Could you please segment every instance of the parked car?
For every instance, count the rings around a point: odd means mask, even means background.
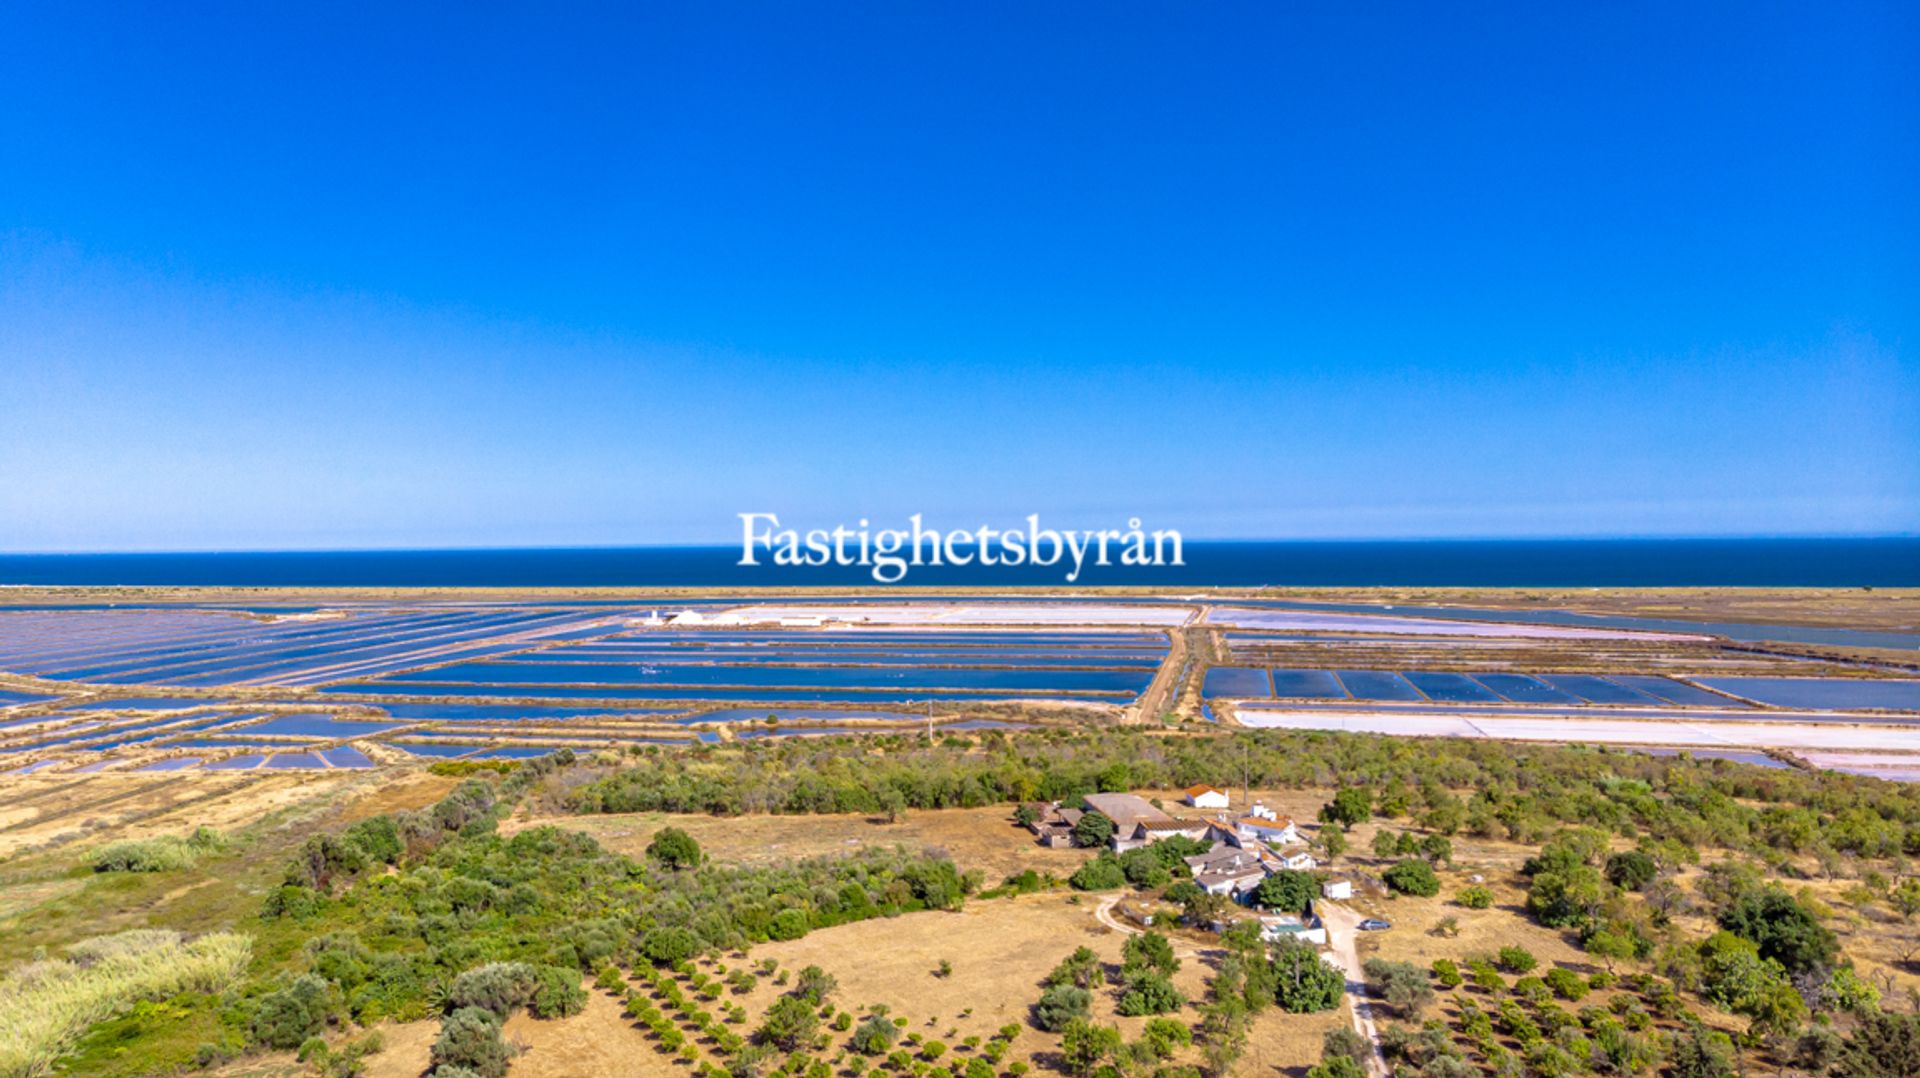
[[[1385,920],[1374,918],[1370,918],[1360,921],[1357,927],[1361,931],[1383,931],[1392,928],[1391,923]]]

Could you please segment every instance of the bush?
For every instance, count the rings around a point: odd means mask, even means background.
[[[1640,891],[1658,875],[1658,868],[1652,857],[1642,851],[1634,850],[1613,854],[1606,862],[1604,872],[1606,879],[1616,886],[1628,891]]]
[[[404,853],[404,845],[394,818],[384,814],[360,821],[347,828],[342,835],[343,841],[352,846],[369,862],[397,865]]]
[[[586,990],[582,987],[580,975],[576,969],[558,966],[543,966],[539,968],[529,1007],[531,1013],[540,1018],[554,1018],[565,1017],[580,1013],[584,1008],[587,998]]]
[[[505,1078],[511,1053],[501,1037],[501,1020],[492,1012],[476,1007],[462,1007],[447,1016],[431,1051],[434,1078],[442,1078],[461,1069],[484,1078]]]
[[[899,1028],[882,1014],[873,1014],[861,1021],[850,1041],[855,1050],[867,1056],[880,1056],[889,1051],[899,1038]]]
[[[800,971],[792,994],[802,998],[817,1006],[825,1003],[837,988],[837,979],[817,965],[810,965]]]
[[[667,827],[658,832],[648,844],[646,851],[649,858],[667,868],[676,870],[697,866],[701,859],[701,851],[696,841],[683,830],[673,827]]]
[[[1465,982],[1457,964],[1451,960],[1442,958],[1434,961],[1431,968],[1433,978],[1443,987],[1449,989],[1458,987]]]
[[[1387,870],[1382,877],[1387,886],[1396,892],[1423,897],[1429,897],[1439,894],[1440,883],[1431,865],[1426,860],[1406,858]]]
[[[769,1007],[757,1035],[765,1042],[790,1051],[810,1041],[818,1029],[818,1018],[814,1006],[806,1000],[795,996],[783,996]]]
[[[1587,995],[1589,990],[1587,983],[1578,975],[1565,968],[1555,967],[1544,974],[1544,982],[1559,998],[1576,1003]]]
[[[769,939],[778,941],[799,939],[808,933],[811,927],[807,912],[797,908],[787,908],[775,915],[768,930]]]
[[[1115,821],[1101,813],[1089,811],[1083,814],[1071,830],[1076,847],[1097,848],[1107,846],[1116,828]]]
[[[1345,1055],[1328,1057],[1306,1071],[1306,1078],[1366,1078],[1366,1073],[1361,1064]]]
[[[1090,1012],[1091,997],[1088,991],[1073,985],[1062,984],[1050,986],[1043,991],[1035,1010],[1035,1019],[1040,1028],[1052,1032],[1061,1032],[1075,1019],[1084,1019]]]
[[[317,915],[323,907],[325,899],[319,893],[307,887],[295,884],[285,884],[269,892],[262,908],[262,916],[269,919],[284,918],[298,921],[308,919]]]
[[[1456,897],[1457,903],[1465,908],[1476,909],[1487,909],[1492,905],[1493,895],[1492,890],[1484,885],[1474,884],[1462,889]]]
[[[1538,965],[1536,957],[1523,947],[1515,946],[1506,946],[1499,949],[1496,955],[1496,961],[1499,967],[1511,974],[1524,974],[1533,970]]]
[[[324,1031],[335,1009],[334,990],[328,981],[314,974],[301,974],[281,988],[262,997],[256,1006],[251,1025],[254,1042],[276,1049],[294,1049],[309,1038]]]
[[[1768,887],[1747,893],[1720,915],[1720,926],[1755,944],[1762,958],[1778,961],[1790,973],[1804,973],[1831,967],[1838,956],[1838,943],[1833,933],[1818,922],[1813,913],[1785,891],[1777,887]]]
[[[1173,1019],[1158,1017],[1149,1020],[1143,1029],[1141,1042],[1156,1059],[1166,1059],[1192,1043],[1192,1034],[1185,1024]]]
[[[1115,858],[1103,855],[1088,862],[1069,877],[1069,883],[1075,890],[1088,891],[1109,890],[1123,886],[1127,881],[1123,870]]]
[[[1435,998],[1429,976],[1411,963],[1390,961],[1374,958],[1366,961],[1363,967],[1364,974],[1380,993],[1382,999],[1392,1006],[1405,1018],[1414,1019]]]
[[[686,928],[674,926],[655,929],[647,932],[641,938],[640,949],[643,955],[656,966],[672,967],[691,958],[704,948],[700,938]]]
[[[1363,787],[1338,790],[1332,801],[1322,807],[1318,816],[1324,822],[1348,828],[1363,822],[1372,817],[1372,798],[1369,790]]]
[[[1364,1064],[1373,1051],[1373,1046],[1368,1040],[1349,1025],[1343,1024],[1328,1031],[1323,1038],[1322,1060],[1343,1056],[1355,1062]]]
[[[117,841],[102,846],[93,853],[92,865],[94,872],[156,872],[180,870],[192,867],[198,859],[198,851],[186,840],[172,836],[161,836],[149,839]]]
[[[1305,872],[1289,870],[1281,870],[1265,878],[1255,890],[1252,899],[1254,904],[1271,909],[1295,913],[1305,913],[1318,890],[1313,876]]]
[[[1164,973],[1151,969],[1138,969],[1127,976],[1125,987],[1117,1006],[1118,1013],[1124,1016],[1136,1016],[1171,1013],[1185,1005],[1185,998]]]
[[[1283,1010],[1293,1013],[1309,1013],[1331,1009],[1338,1004],[1345,991],[1345,976],[1342,971],[1323,960],[1312,945],[1296,940],[1283,940],[1274,946],[1271,967],[1276,984],[1275,1000]]]
[[[1061,1052],[1061,1056],[1070,1073],[1079,1076],[1090,1075],[1103,1063],[1118,1053],[1124,1043],[1117,1028],[1094,1025],[1083,1019],[1072,1022],[1064,1031]]]
[[[475,1008],[489,1012],[502,1022],[512,1013],[530,1002],[540,984],[540,974],[529,964],[518,962],[494,962],[465,971],[455,978],[446,994],[446,1009],[450,1011],[466,1008]]]
[[[1167,937],[1157,932],[1149,931],[1128,937],[1123,946],[1123,971],[1149,970],[1156,971],[1169,976],[1179,968],[1179,962]]]
[[[1048,985],[1071,985],[1081,988],[1091,988],[1101,981],[1103,975],[1102,964],[1097,954],[1086,946],[1079,946],[1071,956],[1060,963],[1048,974],[1046,981]]]

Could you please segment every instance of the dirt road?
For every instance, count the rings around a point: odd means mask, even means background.
[[[1366,995],[1366,984],[1356,946],[1358,927],[1363,915],[1335,902],[1316,901],[1315,910],[1327,928],[1330,949],[1336,962],[1346,973],[1346,986],[1355,1030],[1367,1039],[1372,1049],[1366,1068],[1371,1078],[1387,1078],[1389,1071],[1380,1051],[1371,1004]]]

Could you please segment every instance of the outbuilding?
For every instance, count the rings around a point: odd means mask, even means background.
[[[1221,809],[1229,807],[1230,799],[1227,791],[1207,785],[1197,785],[1188,788],[1184,793],[1184,802],[1192,807],[1206,809]]]

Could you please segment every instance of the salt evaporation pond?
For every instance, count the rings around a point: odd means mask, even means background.
[[[381,683],[449,682],[503,686],[555,684],[590,684],[705,687],[728,686],[759,687],[789,686],[797,688],[846,687],[937,689],[1026,689],[1046,691],[1141,691],[1152,679],[1151,671],[975,669],[824,667],[784,667],[667,665],[585,667],[561,664],[535,665],[494,662],[470,664],[392,676]]]
[[[1405,678],[1431,700],[1441,702],[1490,703],[1504,702],[1502,697],[1463,675],[1455,673],[1424,671],[1409,671],[1404,673]]]
[[[648,686],[623,690],[619,687],[518,685],[508,686],[375,683],[355,686],[341,686],[332,692],[372,695],[593,700],[597,701],[630,699],[656,702],[687,701],[901,703],[948,700],[996,701],[1058,697],[1059,693],[970,690],[915,692],[857,689],[816,690],[798,689],[768,690],[730,689],[706,689]],[[1085,693],[1071,698],[1116,703],[1135,694]]]
[[[752,708],[725,708],[687,716],[677,721],[682,724],[705,723],[728,723],[762,721],[771,716],[781,721],[824,721],[854,719],[866,719],[897,722],[904,721],[922,721],[925,717],[909,713],[828,709]]]
[[[1385,671],[1364,671],[1342,670],[1337,672],[1340,681],[1349,695],[1358,700],[1379,701],[1421,701],[1425,699],[1413,686],[1397,673]]]
[[[1270,698],[1274,692],[1268,671],[1262,668],[1216,666],[1208,670],[1203,685],[1203,695],[1207,697],[1249,697]]]
[[[1704,685],[1773,706],[1788,708],[1874,709],[1920,711],[1920,680],[1819,678],[1703,677],[1694,679]]]
[[[1474,679],[1488,689],[1510,701],[1518,703],[1580,703],[1581,698],[1555,689],[1536,679],[1522,674],[1501,673],[1475,675]]]
[[[1293,669],[1276,669],[1271,671],[1275,696],[1283,698],[1292,697],[1346,699],[1347,694],[1334,674],[1327,670]]]
[[[634,707],[581,708],[527,705],[410,703],[392,703],[377,705],[392,718],[407,720],[473,720],[494,721],[671,715],[679,713],[685,709]]]

